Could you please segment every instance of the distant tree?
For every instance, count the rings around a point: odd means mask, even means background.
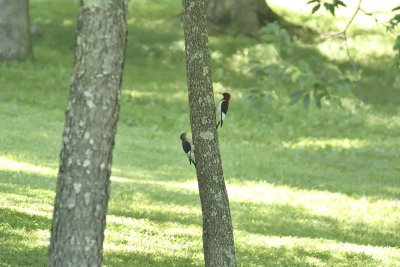
[[[222,28],[230,27],[234,27],[235,30],[243,34],[253,34],[258,31],[261,27],[266,25],[269,22],[280,20],[280,18],[269,6],[264,0],[208,0],[207,11],[207,17],[209,22]]]
[[[126,22],[127,0],[81,0],[78,20],[74,70],[66,116],[57,185],[48,259],[48,266],[101,266],[105,225],[108,202],[113,148],[119,111],[121,85],[125,52],[127,27]]]
[[[28,0],[0,0],[0,61],[17,60],[22,60],[32,55],[32,46],[30,33],[29,14],[29,5]]]
[[[190,117],[197,169],[197,174],[203,219],[203,242],[205,266],[236,266],[235,252],[231,217],[228,197],[224,180],[217,132],[215,128],[216,123],[211,71],[211,62],[208,47],[208,39],[207,24],[205,12],[205,0],[183,0],[184,9],[183,20],[186,51],[186,65],[190,112]]]

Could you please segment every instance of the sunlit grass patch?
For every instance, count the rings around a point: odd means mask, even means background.
[[[0,170],[19,172],[20,171],[31,173],[36,173],[42,175],[51,176],[56,174],[56,170],[48,167],[38,166],[29,163],[16,161],[5,157],[0,157]]]
[[[155,223],[154,221],[146,219],[134,219],[126,217],[120,217],[110,216],[108,223],[108,231],[106,247],[106,253],[112,254],[114,253],[118,254],[125,253],[132,255],[129,262],[136,262],[135,254],[143,254],[147,259],[144,264],[149,261],[165,261],[176,262],[185,261],[191,266],[196,263],[200,266],[202,258],[200,240],[201,242],[201,230],[199,226],[187,226],[175,222]],[[110,255],[111,262],[114,257]]]
[[[288,263],[291,266],[384,266],[393,264],[398,258],[398,249],[394,248],[385,248],[370,246],[358,245],[347,243],[338,242],[334,240],[324,239],[318,239],[317,243],[315,239],[290,236],[264,236],[255,234],[243,233],[240,230],[237,238],[238,254],[244,253],[247,255],[251,255],[261,261],[267,266],[287,266]],[[247,267],[246,262],[255,259],[244,255],[243,262],[238,265]],[[248,266],[257,266],[251,264]]]
[[[354,148],[361,148],[365,146],[366,142],[362,140],[354,139],[356,140],[351,140],[346,138],[342,139],[331,139],[321,140],[310,138],[301,138],[296,142],[283,142],[282,145],[285,148],[296,150],[297,149],[303,149],[307,148],[312,149],[336,149],[338,150]]]

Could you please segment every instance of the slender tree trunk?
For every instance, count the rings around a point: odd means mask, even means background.
[[[120,91],[126,42],[126,22],[127,0],[81,0],[77,29],[75,63],[66,118],[60,162],[48,260],[48,266],[101,266],[106,214],[108,204],[112,157],[112,153],[119,111]]]
[[[183,19],[185,39],[187,76],[191,125],[197,168],[197,174],[203,217],[203,243],[205,262],[205,266],[236,266],[234,243],[231,217],[228,197],[225,185],[222,167],[217,133],[216,129],[215,110],[211,74],[211,61],[208,46],[208,33],[206,28],[207,24],[205,12],[205,0],[183,0],[184,14]]]
[[[32,55],[32,46],[30,33],[29,14],[29,5],[28,0],[0,0],[0,61],[15,60],[22,60]]]

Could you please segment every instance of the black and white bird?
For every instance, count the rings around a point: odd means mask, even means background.
[[[191,164],[193,163],[195,167],[196,167],[194,151],[194,146],[187,137],[187,133],[185,132],[180,135],[180,138],[182,142],[182,147],[187,156],[189,160],[190,165]]]
[[[227,113],[231,96],[229,93],[225,92],[224,93],[220,93],[223,97],[218,104],[216,109],[217,123],[216,128],[218,128],[219,124],[222,128],[223,123]]]

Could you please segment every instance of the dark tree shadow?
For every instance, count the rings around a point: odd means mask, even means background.
[[[391,229],[391,232],[386,229],[373,228],[361,222],[352,223],[338,220],[333,217],[329,216],[316,215],[301,207],[294,207],[289,205],[244,203],[232,203],[232,211],[235,228],[252,233],[264,235],[285,236],[332,239],[340,242],[357,244],[361,245],[384,246],[397,247],[400,245],[398,232],[400,228]]]
[[[120,253],[114,252],[107,252],[106,250],[104,258],[104,264],[108,266],[118,267],[133,266],[179,266],[183,267],[190,266],[202,266],[202,264],[198,264],[193,260],[189,258],[177,257],[169,257],[161,255],[156,255],[151,253],[139,252]]]
[[[51,220],[43,216],[33,215],[19,212],[9,209],[1,208],[0,213],[0,266],[44,266],[46,261],[47,251],[47,246],[37,245],[30,243],[35,241],[33,238],[14,230],[23,230],[28,233],[37,230],[46,230],[50,229]]]

